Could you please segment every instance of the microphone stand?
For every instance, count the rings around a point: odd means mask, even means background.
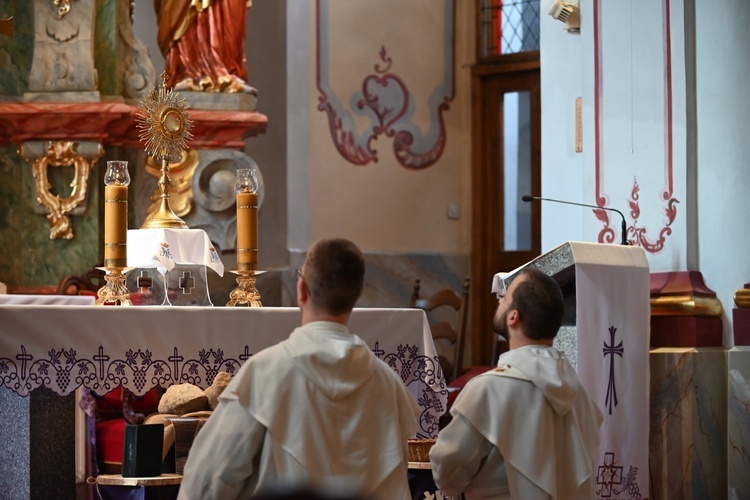
[[[527,195],[522,195],[522,201],[527,202],[531,202],[536,200],[543,201],[548,201],[596,209],[612,211],[618,213],[621,218],[621,245],[629,245],[627,238],[627,224],[623,213],[617,209],[609,207],[602,207],[595,205],[586,204],[567,201]]]

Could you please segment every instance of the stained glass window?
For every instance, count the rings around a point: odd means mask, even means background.
[[[540,0],[480,0],[480,33],[481,37],[480,58],[490,57],[539,50],[540,42],[539,26],[540,14]]]

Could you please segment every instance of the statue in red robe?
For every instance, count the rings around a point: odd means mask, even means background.
[[[165,57],[165,69],[171,77],[167,85],[176,89],[215,92],[241,92],[256,93],[255,89],[247,84],[247,73],[244,49],[246,9],[251,6],[251,0],[154,0],[158,23],[158,44]]]

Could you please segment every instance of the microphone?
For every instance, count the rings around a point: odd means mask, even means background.
[[[629,245],[627,238],[627,226],[625,218],[622,212],[614,208],[606,207],[602,207],[594,205],[586,204],[554,199],[540,197],[527,195],[522,195],[522,201],[527,202],[531,202],[535,200],[544,201],[548,201],[578,206],[591,208],[612,211],[618,213],[622,219],[621,228],[621,245]]]

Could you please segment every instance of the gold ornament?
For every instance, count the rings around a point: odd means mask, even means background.
[[[186,224],[172,210],[169,205],[169,189],[171,184],[169,163],[180,161],[187,146],[187,141],[192,138],[190,131],[192,125],[185,101],[172,90],[166,88],[167,75],[166,71],[161,74],[162,84],[159,88],[154,88],[142,101],[137,120],[137,126],[141,131],[139,137],[145,144],[145,151],[161,164],[161,176],[158,182],[161,199],[159,209],[150,215],[141,227],[145,229],[150,228],[187,228]]]
[[[737,290],[734,295],[734,301],[735,305],[739,308],[750,308],[750,283],[746,283],[743,288]]]

